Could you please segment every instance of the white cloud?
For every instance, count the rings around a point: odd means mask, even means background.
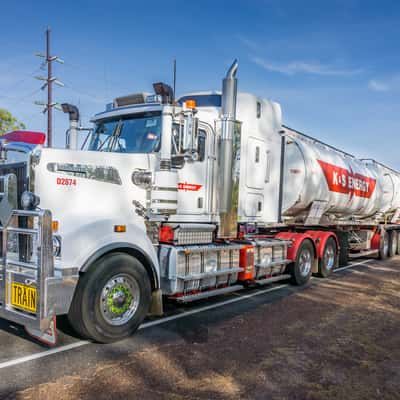
[[[260,47],[258,43],[253,40],[248,38],[244,36],[239,34],[240,35],[237,35],[238,40],[245,46],[251,50],[257,52],[260,50]]]
[[[251,60],[258,65],[263,68],[270,71],[277,72],[288,75],[293,75],[297,73],[305,73],[317,75],[334,76],[346,76],[358,74],[363,71],[360,69],[341,69],[331,66],[318,63],[299,61],[294,61],[284,64],[272,63],[266,60],[262,59],[258,57],[253,57]]]
[[[374,80],[370,80],[368,83],[368,88],[374,91],[382,92],[386,92],[390,90],[389,86],[385,83],[380,81]]]

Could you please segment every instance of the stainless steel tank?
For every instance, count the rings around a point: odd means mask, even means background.
[[[373,216],[379,213],[391,212],[400,206],[400,174],[373,161],[361,160],[318,141],[290,130],[286,130],[287,137],[285,155],[285,168],[282,211],[284,216],[296,216],[306,212],[315,201],[319,202],[324,209],[324,214],[332,214],[338,217],[351,217],[364,218]]]
[[[369,170],[373,170],[378,177],[378,182],[380,186],[381,190],[380,202],[379,207],[380,212],[386,213],[395,212],[400,206],[400,173],[382,164],[381,164],[374,160],[362,160]]]

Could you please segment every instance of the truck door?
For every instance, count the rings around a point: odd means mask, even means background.
[[[214,135],[212,130],[206,126],[200,126],[199,133],[198,158],[194,161],[186,160],[178,167],[178,214],[187,216],[184,220],[197,221],[204,220],[204,217],[210,214],[212,206],[211,186],[212,180],[214,157],[213,158],[214,148]]]

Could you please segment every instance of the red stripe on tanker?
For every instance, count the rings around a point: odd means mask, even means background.
[[[370,198],[375,190],[376,184],[376,179],[369,177],[363,175],[327,162],[321,160],[317,160],[323,171],[330,191],[357,196],[358,197]]]

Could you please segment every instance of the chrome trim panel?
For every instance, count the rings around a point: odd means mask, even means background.
[[[232,268],[219,270],[214,272],[203,273],[187,275],[177,275],[177,279],[180,279],[186,281],[202,279],[212,277],[221,276],[227,274],[237,273],[243,271],[243,268],[238,267],[236,268]]]
[[[119,173],[117,169],[111,166],[86,165],[84,164],[58,163],[52,163],[47,164],[48,171],[59,174],[71,176],[81,178],[94,180],[102,182],[115,184],[122,185],[122,182]]]
[[[195,294],[187,295],[179,297],[176,298],[176,301],[182,303],[186,303],[198,300],[216,296],[229,293],[240,290],[244,288],[244,286],[240,285],[232,285],[234,286],[225,287],[223,288],[210,291],[207,291]]]

